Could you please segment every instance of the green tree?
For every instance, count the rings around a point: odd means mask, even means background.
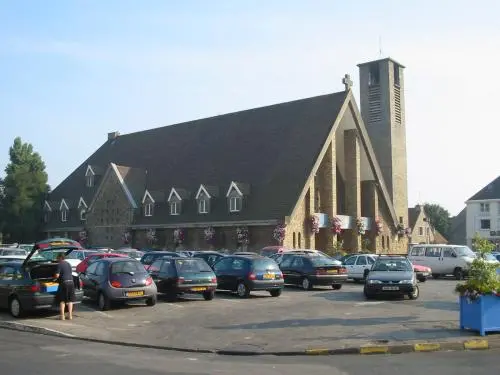
[[[441,206],[437,204],[433,204],[425,203],[424,206],[424,210],[427,216],[430,220],[430,224],[440,233],[445,237],[448,238],[449,234],[450,226],[450,213],[446,209]]]
[[[477,233],[473,236],[472,242],[472,246],[475,251],[482,255],[488,253],[492,252],[496,247],[492,242],[487,239],[482,237]]]
[[[41,157],[38,153],[33,151],[33,145],[22,142],[21,138],[17,137],[9,150],[10,161],[5,170],[5,177],[3,180],[3,197],[1,197],[2,218],[4,223],[3,228],[3,232],[8,238],[10,242],[31,242],[37,239],[42,221],[43,206],[43,202],[48,191],[47,179],[47,175],[45,171],[45,165]]]

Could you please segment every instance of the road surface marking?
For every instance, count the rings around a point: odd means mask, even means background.
[[[360,348],[360,354],[384,354],[389,352],[389,347],[387,346],[366,346]]]
[[[370,306],[383,304],[386,302],[384,301],[376,301],[372,302],[361,302],[354,304],[357,306]]]

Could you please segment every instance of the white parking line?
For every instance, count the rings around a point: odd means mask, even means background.
[[[371,302],[360,302],[355,304],[355,306],[370,306],[383,304],[386,302],[384,301],[375,301]]]
[[[108,318],[113,318],[113,316],[109,314],[102,311],[96,310],[93,311]]]

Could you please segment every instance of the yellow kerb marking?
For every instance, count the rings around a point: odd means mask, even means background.
[[[320,348],[318,349],[308,349],[306,350],[306,354],[311,355],[325,355],[329,353],[329,349],[324,348]]]
[[[360,348],[360,354],[384,354],[389,352],[389,347],[387,346],[366,346]]]
[[[414,350],[417,352],[422,352],[435,351],[440,350],[440,344],[426,343],[420,343],[414,345]]]
[[[464,348],[467,349],[487,349],[489,348],[489,344],[488,340],[469,340],[464,342]]]

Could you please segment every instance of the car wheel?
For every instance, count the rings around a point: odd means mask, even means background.
[[[274,289],[269,291],[271,296],[274,297],[279,297],[282,293],[282,289]]]
[[[313,286],[309,279],[306,277],[305,276],[302,280],[302,288],[305,290],[312,290],[313,288]]]
[[[419,282],[424,282],[428,279],[424,276],[420,277],[418,279]]]
[[[24,315],[24,311],[18,297],[12,297],[9,303],[9,311],[11,315],[15,318],[20,318]]]
[[[98,298],[98,304],[99,310],[104,311],[108,311],[111,307],[111,303],[108,297],[102,292],[100,292]]]
[[[215,295],[215,291],[207,291],[203,293],[203,298],[207,301],[213,300]]]
[[[147,299],[146,302],[147,306],[155,306],[157,301],[157,297],[158,296],[154,295],[153,296]]]
[[[409,294],[409,298],[412,300],[414,300],[418,299],[419,295],[419,289],[418,285],[415,285],[414,291],[413,292]]]
[[[433,273],[432,276],[435,280],[436,279],[440,278],[441,275],[439,274]]]
[[[456,280],[462,280],[464,278],[464,274],[462,269],[458,267],[456,269],[455,267],[454,273],[453,273]]]
[[[369,294],[366,289],[365,287],[363,290],[364,296],[366,300],[370,300],[373,299],[373,295]]]
[[[342,288],[342,284],[332,284],[332,288],[335,290],[340,290]]]
[[[237,286],[237,290],[236,291],[237,295],[241,298],[246,298],[250,295],[250,291],[243,281],[241,281]]]

